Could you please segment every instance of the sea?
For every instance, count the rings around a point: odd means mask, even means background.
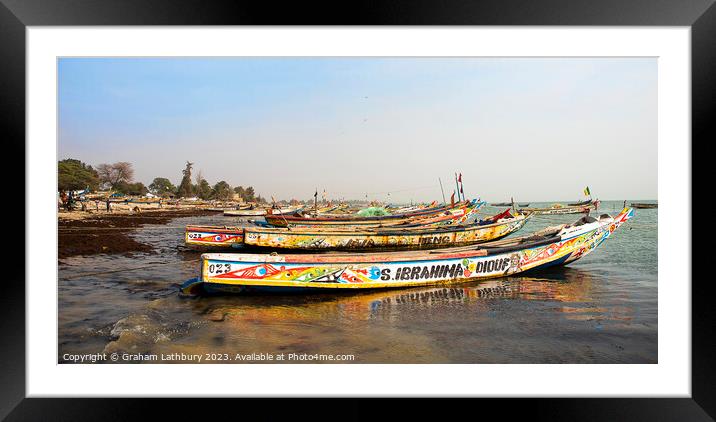
[[[179,293],[179,284],[200,274],[200,253],[184,247],[184,227],[188,224],[229,225],[251,224],[246,220],[219,215],[175,218],[167,224],[143,226],[130,233],[136,240],[152,245],[156,251],[129,255],[93,255],[61,259],[58,270],[58,363],[203,363],[207,364],[400,363],[550,363],[611,364],[658,363],[658,279],[657,256],[658,209],[637,209],[635,215],[592,253],[569,265],[521,276],[440,287],[410,288],[384,291],[250,296],[182,297]],[[575,222],[580,215],[534,216],[516,236],[558,224]],[[623,201],[603,201],[597,213],[615,215],[622,209]],[[485,207],[481,212],[485,217],[503,211],[506,207]],[[550,206],[553,202],[531,203],[530,207]]]

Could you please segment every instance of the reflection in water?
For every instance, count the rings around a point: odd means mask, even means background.
[[[180,298],[176,289],[179,282],[196,275],[199,253],[185,249],[181,243],[181,227],[188,223],[206,224],[225,223],[222,217],[180,218],[169,224],[170,229],[138,231],[136,237],[159,248],[159,252],[132,257],[112,256],[77,257],[65,260],[60,267],[59,300],[59,362],[63,353],[127,352],[132,353],[224,353],[228,354],[275,353],[355,354],[355,363],[656,363],[656,217],[636,215],[635,230],[609,240],[595,253],[576,264],[516,277],[440,287],[280,296],[224,296],[201,298]],[[563,221],[552,216],[549,221],[530,222],[527,232]],[[635,242],[643,248],[630,254]]]

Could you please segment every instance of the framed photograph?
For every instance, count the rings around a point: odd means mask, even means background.
[[[587,420],[619,419],[710,420],[714,413],[712,315],[707,286],[692,283],[692,139],[712,137],[707,124],[713,111],[716,10],[709,1],[652,5],[636,2],[595,5],[554,2],[517,8],[489,3],[408,5],[402,14],[379,6],[359,10],[350,18],[314,19],[291,8],[271,13],[240,4],[193,13],[191,8],[151,1],[139,15],[130,3],[107,1],[79,6],[74,3],[2,0],[3,119],[15,162],[25,163],[25,263],[5,295],[3,324],[9,341],[3,351],[2,415],[14,419],[134,417],[143,412],[135,397],[312,398],[449,397],[530,400],[530,409],[552,419]],[[367,407],[352,401],[352,416],[368,415]],[[293,402],[299,408],[310,409],[308,401]]]

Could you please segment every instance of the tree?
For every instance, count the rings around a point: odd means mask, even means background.
[[[154,194],[159,196],[166,197],[176,192],[176,187],[166,178],[156,177],[149,186],[149,190]]]
[[[254,188],[250,186],[245,189],[245,192],[243,197],[246,202],[251,202],[256,200],[255,195]]]
[[[190,197],[193,195],[194,191],[193,187],[191,183],[191,173],[192,167],[194,163],[187,161],[186,166],[183,171],[182,169],[183,177],[177,191],[177,197]]]
[[[79,190],[87,188],[91,190],[96,190],[99,186],[99,177],[98,172],[89,165],[75,159],[66,159],[58,162],[58,190],[66,191],[73,190]]]
[[[112,189],[116,189],[120,183],[131,183],[134,175],[134,171],[130,162],[118,162],[113,164],[102,164],[98,165],[97,170],[100,182],[105,186],[108,186]]]
[[[212,196],[214,199],[223,200],[228,200],[232,198],[232,190],[229,184],[224,181],[220,181],[215,185],[213,189]]]
[[[234,188],[235,193],[239,195],[242,200],[243,200],[245,194],[245,190],[244,189],[242,186],[238,186]]]
[[[149,191],[142,182],[132,183],[121,182],[116,185],[115,189],[120,193],[123,193],[129,195],[144,195]]]
[[[206,180],[202,178],[196,185],[196,193],[199,198],[205,200],[211,198],[213,192],[211,187]]]

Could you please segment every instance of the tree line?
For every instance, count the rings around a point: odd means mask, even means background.
[[[242,200],[249,202],[266,202],[264,198],[256,194],[253,187],[236,186],[232,188],[226,181],[220,181],[211,186],[199,171],[192,181],[192,168],[194,163],[188,162],[182,172],[182,179],[177,187],[168,178],[156,177],[148,187],[140,182],[134,182],[134,172],[131,162],[119,162],[111,164],[102,163],[95,168],[76,159],[66,159],[58,162],[58,191],[70,191],[88,189],[93,192],[102,189],[108,189],[114,192],[129,195],[144,195],[150,192],[155,195],[167,198],[172,197],[182,198],[197,197],[203,200],[215,199],[220,200],[231,200],[237,193]]]

